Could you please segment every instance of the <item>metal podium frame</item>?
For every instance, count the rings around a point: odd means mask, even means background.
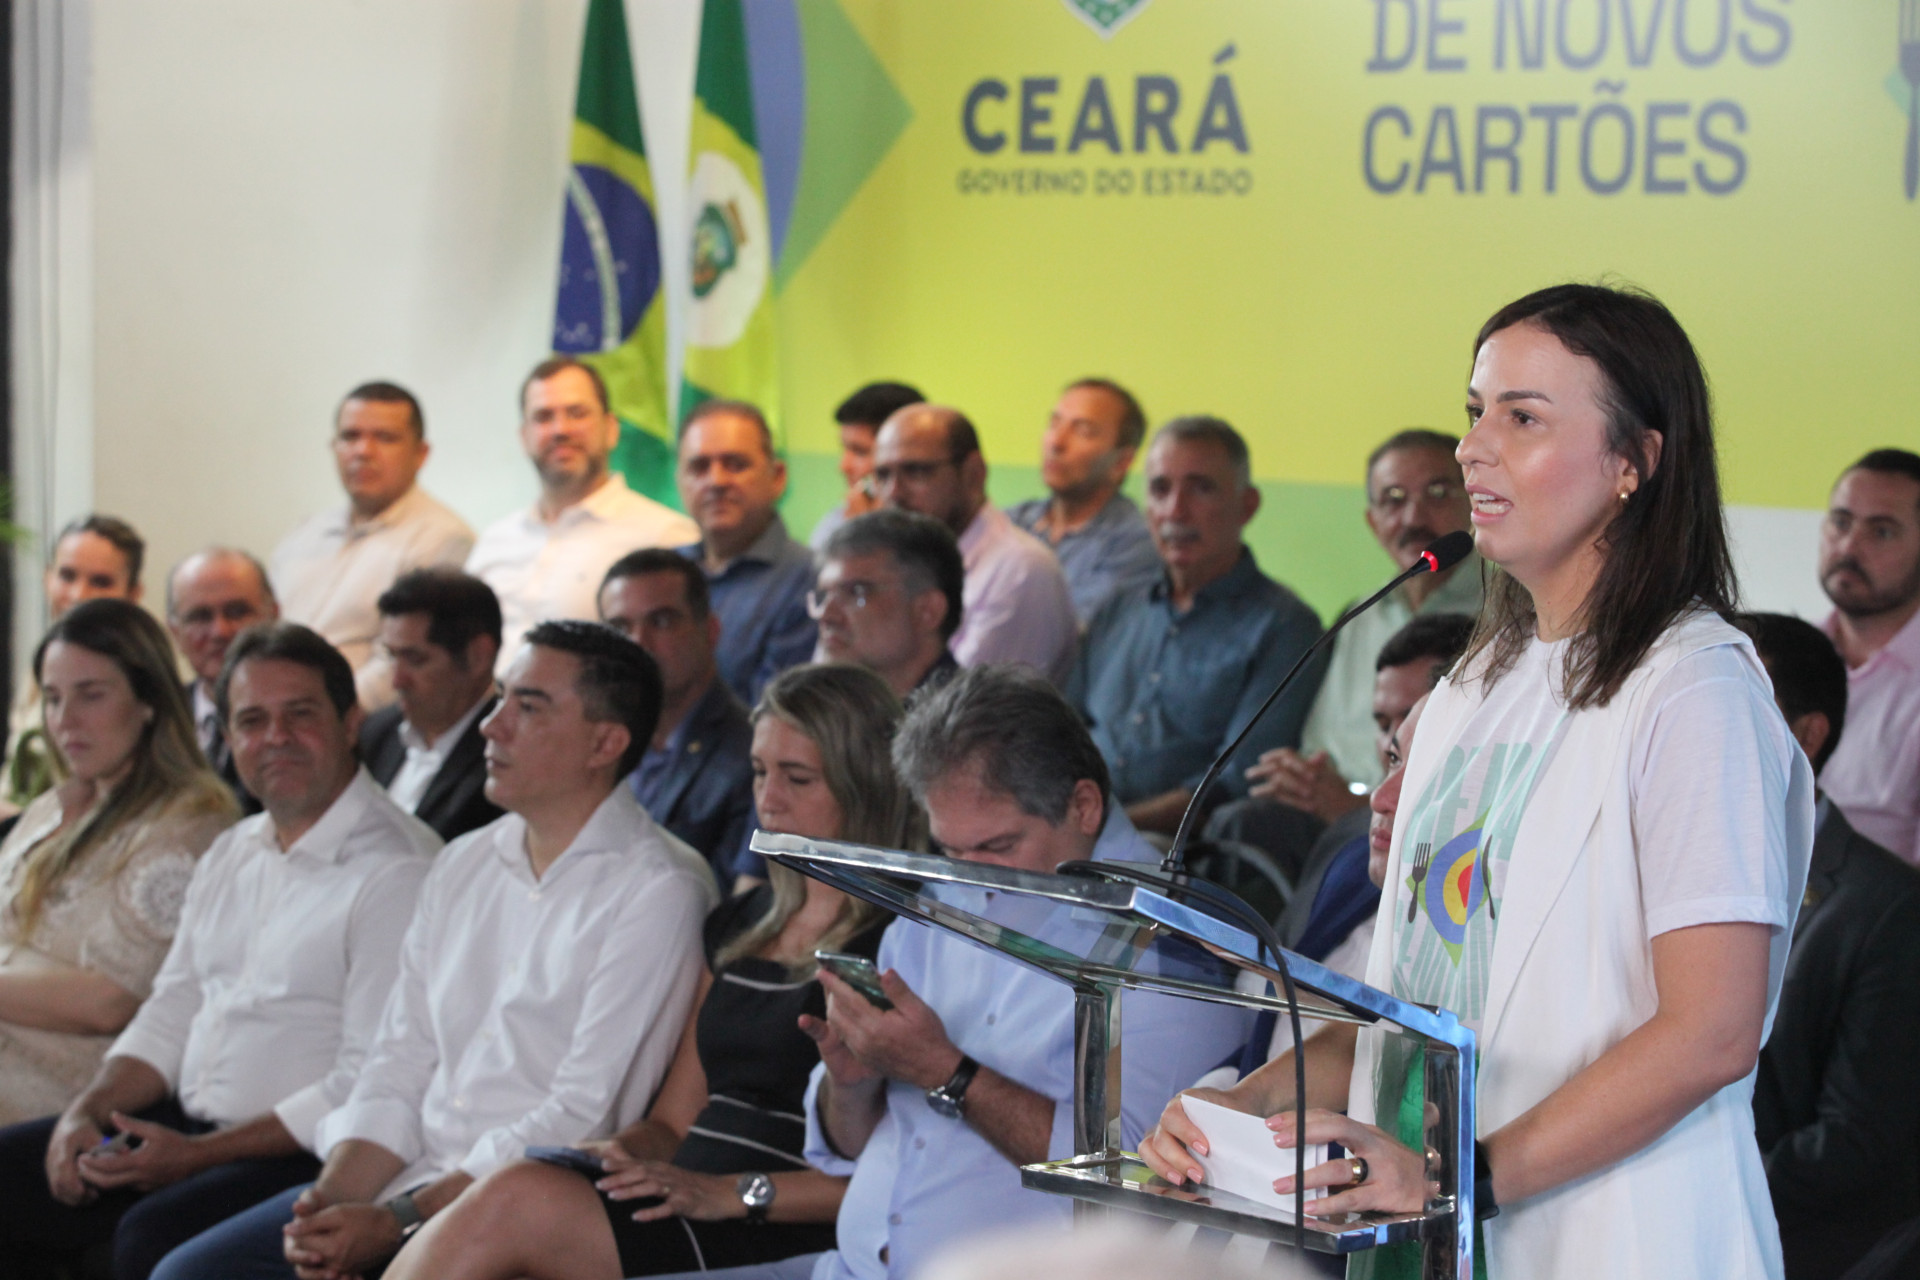
[[[1117,1208],[1285,1242],[1297,1238],[1292,1217],[1225,1192],[1167,1184],[1121,1146],[1120,991],[1141,990],[1246,1007],[1287,1010],[1279,971],[1258,939],[1237,923],[1118,876],[1045,875],[948,858],[756,831],[750,845],[758,854],[894,912],[944,929],[1069,985],[1075,997],[1074,1157],[1021,1168],[1024,1186],[1073,1198],[1082,1206]],[[1429,1196],[1423,1213],[1349,1215],[1342,1223],[1308,1219],[1304,1242],[1311,1250],[1342,1254],[1413,1239],[1423,1241],[1423,1276],[1431,1280],[1469,1280],[1473,1266],[1474,1033],[1447,1011],[1405,1002],[1298,955],[1283,953],[1303,1017],[1383,1027],[1414,1037],[1423,1049],[1425,1100],[1438,1113],[1429,1133]],[[1067,908],[1069,919],[1100,930],[1092,955],[1077,955],[964,908],[964,892],[924,893],[928,885],[982,891],[980,903],[999,895]],[[1231,984],[1151,971],[1154,958],[1177,950],[1234,973]]]

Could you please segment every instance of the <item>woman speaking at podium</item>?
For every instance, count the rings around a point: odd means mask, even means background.
[[[1536,292],[1501,309],[1479,331],[1467,399],[1469,430],[1460,446],[1478,551],[1496,568],[1470,649],[1432,696],[1411,745],[1367,981],[1404,1000],[1448,1007],[1478,1034],[1479,1273],[1498,1279],[1779,1277],[1783,1264],[1750,1109],[1753,1066],[1773,1013],[1812,846],[1813,778],[1777,712],[1766,675],[1745,638],[1724,620],[1735,603],[1705,377],[1688,337],[1666,307],[1643,293],[1567,284]],[[1419,1210],[1425,1197],[1421,1055],[1409,1038],[1372,1030],[1308,1040],[1307,1142],[1339,1142],[1351,1156],[1307,1170],[1306,1184],[1335,1190],[1313,1213]],[[1294,1072],[1288,1056],[1259,1069],[1219,1100],[1272,1118],[1277,1145],[1294,1145]],[[1165,1177],[1197,1176],[1187,1146],[1203,1140],[1175,1099],[1141,1153]],[[1418,1276],[1417,1244],[1354,1254],[1349,1276]]]

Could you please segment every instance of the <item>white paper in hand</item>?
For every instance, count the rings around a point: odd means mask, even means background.
[[[1187,1115],[1205,1136],[1210,1154],[1193,1153],[1203,1171],[1207,1185],[1281,1211],[1291,1221],[1294,1198],[1291,1192],[1283,1195],[1273,1190],[1274,1180],[1294,1172],[1294,1151],[1274,1145],[1274,1132],[1266,1127],[1265,1119],[1192,1097],[1181,1099]],[[1306,1151],[1306,1170],[1326,1162],[1329,1156],[1327,1144],[1311,1144]],[[1310,1202],[1328,1193],[1322,1188],[1308,1188],[1304,1198]]]

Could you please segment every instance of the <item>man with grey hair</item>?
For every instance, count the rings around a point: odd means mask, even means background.
[[[229,785],[246,814],[258,813],[261,807],[242,782],[225,736],[224,718],[220,714],[213,694],[232,641],[249,625],[278,619],[279,609],[265,567],[248,552],[216,545],[185,558],[170,574],[167,583],[167,626],[194,676],[186,690],[201,747],[212,767]]]
[[[1156,582],[1112,597],[1091,620],[1068,696],[1087,716],[1113,775],[1113,791],[1138,827],[1172,833],[1214,757],[1243,729],[1289,667],[1323,631],[1318,617],[1292,591],[1261,573],[1241,534],[1261,506],[1246,445],[1235,429],[1217,417],[1199,416],[1173,419],[1155,435],[1146,461],[1148,522],[1164,571]],[[1219,777],[1222,798],[1246,795],[1245,771],[1264,751],[1297,744],[1324,665],[1308,671],[1264,719]]]
[[[1061,685],[1071,670],[1079,627],[1066,579],[1055,553],[986,500],[987,466],[973,424],[955,408],[919,403],[898,411],[884,423],[876,440],[873,479],[881,504],[926,515],[944,524],[957,538],[965,567],[964,616],[950,644],[962,666],[1007,661],[1027,662]]]
[[[952,533],[935,519],[912,512],[886,508],[850,519],[833,532],[825,545],[808,606],[819,627],[816,661],[850,662],[870,668],[904,699],[920,688],[940,684],[958,668],[949,644],[963,617],[964,564]]]
[[[852,1177],[839,1211],[836,1252],[736,1274],[870,1280],[915,1272],[944,1247],[986,1230],[1026,1222],[1068,1224],[1065,1202],[1023,1192],[1018,1166],[1072,1154],[1074,997],[1065,985],[942,930],[904,919],[889,927],[877,955],[891,1009],[883,1010],[823,970],[828,1017],[801,1021],[823,1053],[809,1090],[807,1160],[819,1169]],[[927,810],[933,847],[951,857],[1045,875],[1069,860],[1144,860],[1153,854],[1110,798],[1105,763],[1078,716],[1037,672],[1009,664],[968,668],[915,704],[894,740],[895,769]],[[1123,995],[1123,1138],[1135,1144],[1166,1097],[1231,1051],[1250,1023],[1246,1010],[1130,991]]]

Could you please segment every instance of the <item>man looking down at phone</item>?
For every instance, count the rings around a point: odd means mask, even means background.
[[[266,1200],[174,1250],[153,1273],[157,1280],[228,1276],[340,1277],[378,1270],[420,1224],[448,1206],[471,1182],[536,1147],[603,1138],[639,1115],[667,1072],[699,980],[701,922],[719,895],[704,859],[650,820],[621,782],[650,740],[662,699],[658,668],[640,647],[604,624],[560,620],[535,624],[506,669],[500,703],[484,722],[489,796],[507,815],[457,841],[438,857],[423,886],[378,1036],[346,1102],[319,1122],[316,1149],[325,1162],[316,1181]]]
[[[1018,1165],[1071,1154],[1074,998],[1067,986],[941,930],[903,919],[890,926],[879,949],[880,984],[892,1008],[883,1010],[825,968],[819,978],[828,995],[827,1018],[801,1022],[822,1050],[808,1107],[807,1160],[823,1172],[852,1175],[838,1215],[836,1251],[721,1274],[744,1280],[848,1280],[913,1274],[945,1245],[976,1233],[1025,1221],[1066,1220],[1065,1202],[1021,1189]],[[1153,854],[1110,798],[1106,768],[1082,722],[1040,674],[1019,665],[988,665],[963,671],[915,703],[894,742],[894,771],[926,808],[933,848],[957,858],[1043,874],[1072,859],[1147,859]],[[1136,1142],[1165,1099],[1154,1092],[1189,1081],[1242,1040],[1249,1022],[1246,1011],[1130,992],[1123,997],[1125,1142]]]

